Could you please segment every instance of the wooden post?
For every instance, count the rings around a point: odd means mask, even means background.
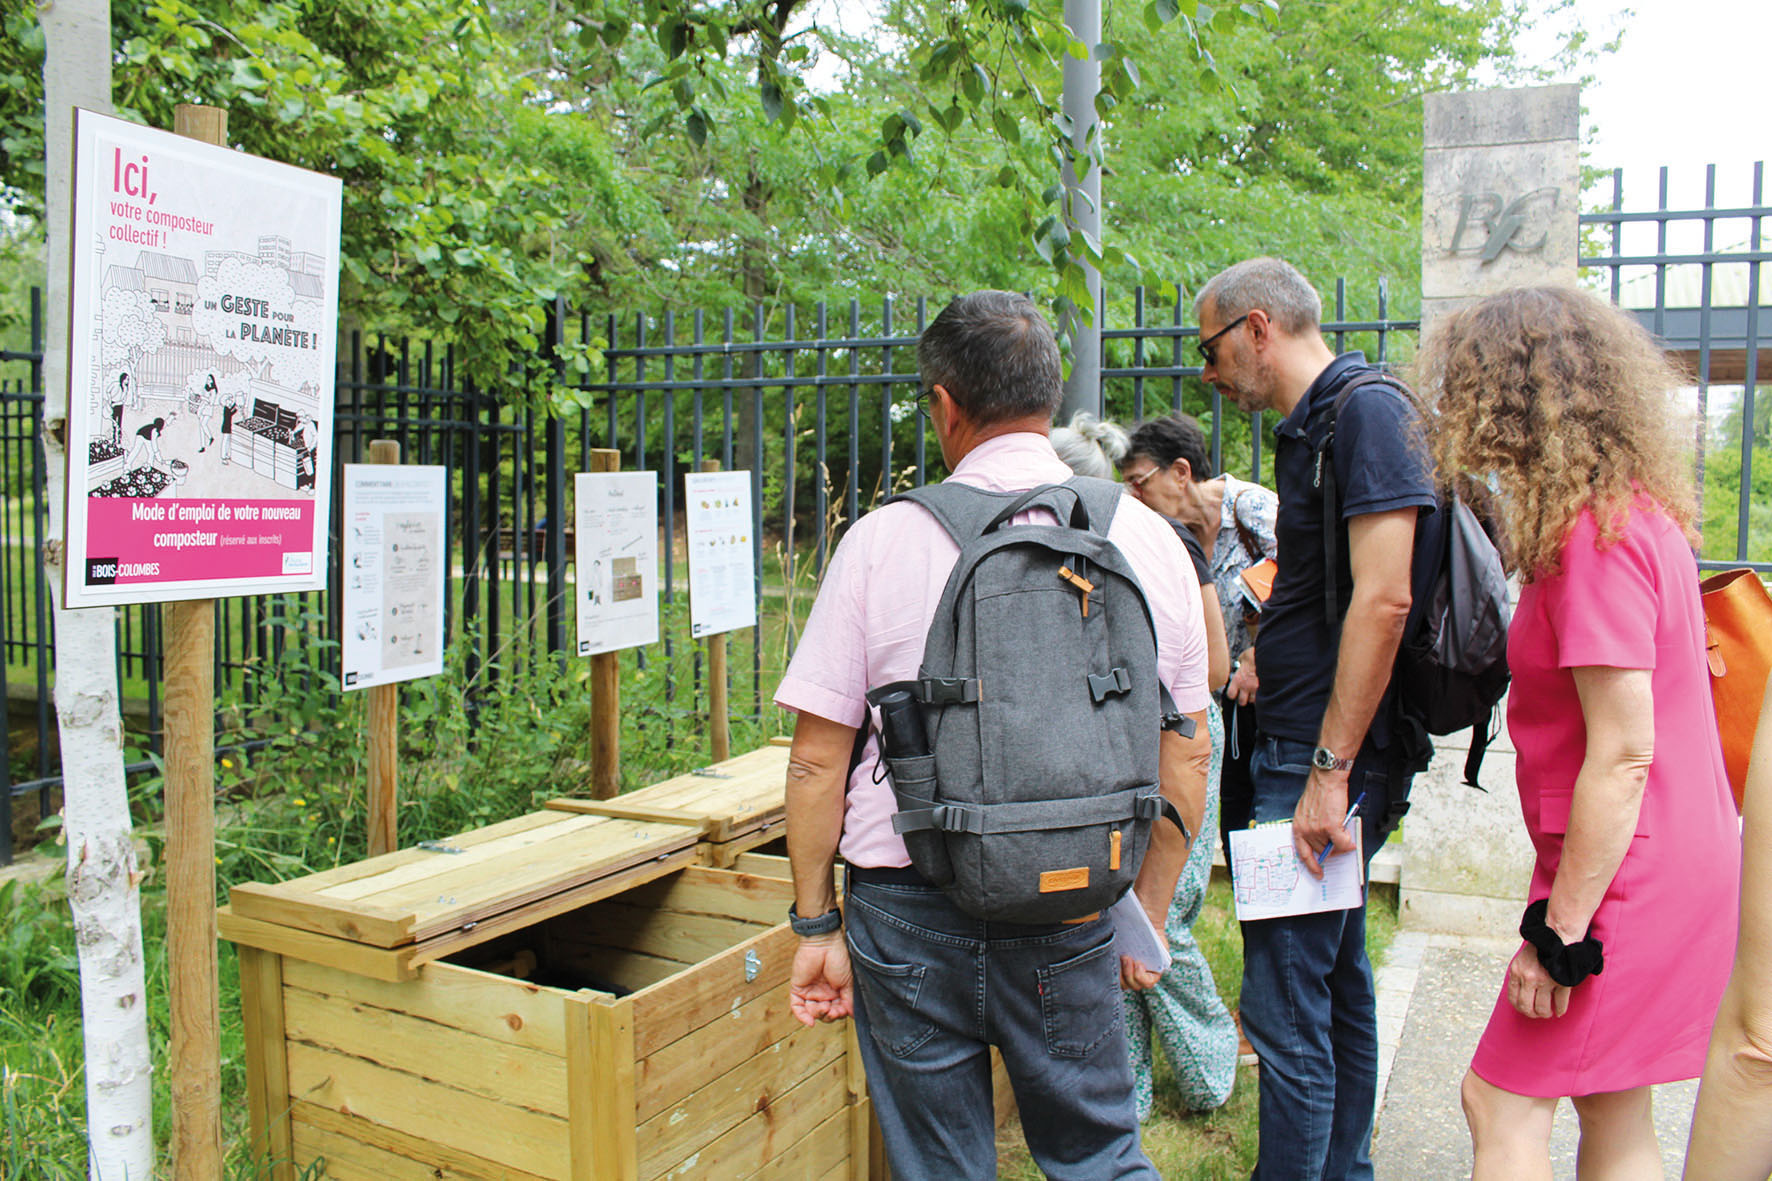
[[[711,753],[711,762],[718,763],[731,757],[728,693],[727,633],[718,633],[707,638]],[[704,473],[722,470],[718,460],[706,459],[701,465]]]
[[[612,799],[620,792],[620,717],[619,653],[609,652],[591,656],[592,709],[592,795],[599,799]],[[596,474],[620,471],[620,450],[599,448],[590,452],[590,470]]]
[[[368,689],[367,816],[368,854],[373,857],[398,849],[397,827],[399,700],[400,686],[395,684],[374,685]],[[368,447],[369,463],[396,465],[400,463],[400,445],[393,440],[373,440]]]
[[[164,675],[165,807],[167,877],[168,971],[171,1031],[168,1075],[172,1102],[172,1161],[179,1181],[211,1181],[223,1176],[219,1109],[219,1001],[215,904],[214,802],[214,599],[169,603]],[[226,145],[226,110],[182,104],[175,107],[174,132],[215,145]]]

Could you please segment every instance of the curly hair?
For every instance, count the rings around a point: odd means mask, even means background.
[[[1670,394],[1683,383],[1682,373],[1633,318],[1594,295],[1568,287],[1535,287],[1504,291],[1452,313],[1430,333],[1417,364],[1417,387],[1434,408],[1430,439],[1442,479],[1492,477],[1506,507],[1506,531],[1514,566],[1528,582],[1559,572],[1561,545],[1584,508],[1593,511],[1602,547],[1620,540],[1637,497],[1650,499],[1696,543],[1691,476],[1670,412]]]

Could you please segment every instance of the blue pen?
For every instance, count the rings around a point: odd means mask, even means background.
[[[1344,818],[1342,826],[1345,830],[1357,815],[1364,799],[1364,790],[1356,798]],[[1327,846],[1317,854],[1318,863],[1321,868],[1333,846],[1332,844]]]

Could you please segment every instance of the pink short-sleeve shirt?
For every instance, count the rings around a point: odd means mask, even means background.
[[[959,549],[938,522],[921,507],[902,501],[867,514],[854,524],[835,551],[793,657],[775,695],[776,705],[859,728],[867,708],[864,698],[868,688],[917,675],[926,635]],[[1192,713],[1207,708],[1206,643],[1199,590],[1188,556],[1167,521],[1128,496],[1117,510],[1107,536],[1123,553],[1146,593],[1156,630],[1159,674],[1181,711]],[[896,803],[888,783],[874,781],[878,753],[871,737],[862,760],[849,779],[840,853],[850,864],[873,867],[909,865],[904,843],[890,826]],[[998,492],[1020,491],[1071,477],[1044,434],[1020,432],[990,438],[967,454],[949,479]]]

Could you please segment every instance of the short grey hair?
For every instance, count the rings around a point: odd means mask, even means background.
[[[1124,458],[1130,445],[1128,433],[1115,423],[1099,419],[1089,412],[1079,411],[1068,425],[1051,430],[1051,440],[1059,457],[1076,475],[1111,479],[1116,465]]]
[[[1237,263],[1213,277],[1194,298],[1193,311],[1197,324],[1203,307],[1210,307],[1223,324],[1256,309],[1263,310],[1280,330],[1290,336],[1300,336],[1317,330],[1321,321],[1322,304],[1319,294],[1296,268],[1279,258],[1259,257]]]
[[[986,290],[955,297],[922,332],[917,348],[918,372],[925,388],[942,385],[970,420],[985,425],[1038,415],[1050,418],[1062,399],[1062,371],[1057,341],[1050,326],[1030,297],[1010,292]]]

